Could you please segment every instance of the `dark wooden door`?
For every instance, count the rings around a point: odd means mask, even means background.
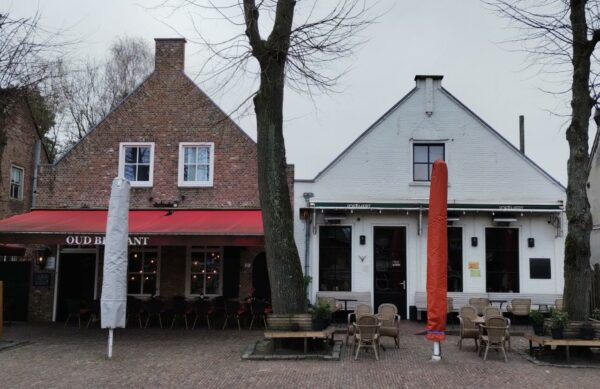
[[[0,280],[3,281],[4,295],[3,307],[4,309],[4,320],[9,322],[14,321],[26,321],[28,314],[28,301],[30,282],[31,262],[0,262]]]
[[[406,227],[374,227],[374,237],[373,241],[374,257],[374,295],[375,311],[380,304],[387,303],[395,304],[402,318],[406,320],[406,295]]]
[[[57,312],[57,321],[61,321],[66,320],[68,313],[68,304],[69,300],[78,301],[82,307],[87,306],[92,302],[94,295],[94,286],[96,257],[96,253],[61,253],[60,258],[59,270]]]

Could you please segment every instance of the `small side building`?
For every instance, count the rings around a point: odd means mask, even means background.
[[[35,178],[39,163],[48,164],[49,158],[31,107],[28,92],[14,89],[0,91],[0,99],[8,103],[3,120],[2,126],[4,130],[0,138],[1,157],[0,162],[0,219],[28,212],[35,202]],[[31,299],[30,290],[33,269],[32,262],[37,247],[0,243],[0,278],[4,286],[4,319],[10,321],[22,321],[27,319],[29,303]]]
[[[449,170],[448,207],[448,292],[455,302],[455,309],[476,295],[504,301],[519,297],[531,297],[534,304],[551,303],[562,294],[563,284],[564,214],[565,188],[486,123],[442,86],[442,76],[415,76],[416,86],[352,143],[348,148],[312,180],[295,180],[295,234],[307,274],[311,276],[310,299],[320,292],[348,299],[355,292],[367,293],[375,307],[382,303],[396,303],[402,318],[413,317],[426,306],[427,211],[432,162],[444,158]]]

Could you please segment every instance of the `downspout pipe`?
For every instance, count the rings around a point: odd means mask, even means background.
[[[31,209],[35,208],[37,204],[37,195],[38,177],[38,173],[40,161],[41,147],[41,140],[37,140],[34,147],[33,170],[32,168],[33,175],[32,180],[31,203]]]
[[[304,268],[304,277],[309,276],[310,267],[309,263],[310,247],[310,234],[312,218],[309,211],[305,223],[305,245]],[[306,191],[303,195],[307,206],[310,206],[310,200],[315,194]],[[307,285],[306,290],[306,296],[307,300],[310,300],[309,295],[310,297],[309,289]]]

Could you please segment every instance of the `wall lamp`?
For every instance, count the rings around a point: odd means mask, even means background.
[[[36,251],[36,257],[35,261],[39,268],[41,270],[45,269],[47,261],[48,258],[50,254],[50,250],[47,248],[39,250]]]

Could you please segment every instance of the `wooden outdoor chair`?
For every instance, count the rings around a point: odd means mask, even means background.
[[[505,346],[506,342],[507,324],[505,319],[501,317],[492,317],[487,319],[485,325],[481,325],[481,334],[479,338],[480,343],[479,356],[485,346],[484,360],[487,360],[488,351],[491,349],[501,350],[504,356],[505,363],[507,362],[507,358]]]
[[[476,350],[478,349],[479,331],[478,325],[472,321],[478,317],[476,308],[472,306],[464,306],[460,308],[458,317],[459,321],[459,339],[458,343],[459,349],[462,349],[462,339],[473,339],[475,343]]]
[[[355,330],[355,341],[353,346],[356,350],[355,357],[354,359],[357,360],[361,347],[368,347],[373,349],[375,354],[376,360],[379,360],[379,334],[380,324],[376,315],[362,315],[357,320],[357,322],[353,323]]]
[[[379,335],[381,337],[385,336],[393,338],[395,343],[396,347],[399,348],[399,326],[401,318],[398,314],[398,311],[396,305],[388,303],[384,303],[379,306],[377,316],[380,324]]]
[[[482,316],[484,315],[484,311],[486,307],[490,306],[491,304],[488,298],[479,297],[469,298],[469,305],[475,307],[477,311],[477,315]]]
[[[347,346],[349,337],[354,336],[355,333],[353,324],[357,319],[359,317],[363,315],[369,314],[373,314],[373,309],[370,305],[366,304],[358,304],[353,312],[349,313],[347,319],[347,325],[346,344]]]

